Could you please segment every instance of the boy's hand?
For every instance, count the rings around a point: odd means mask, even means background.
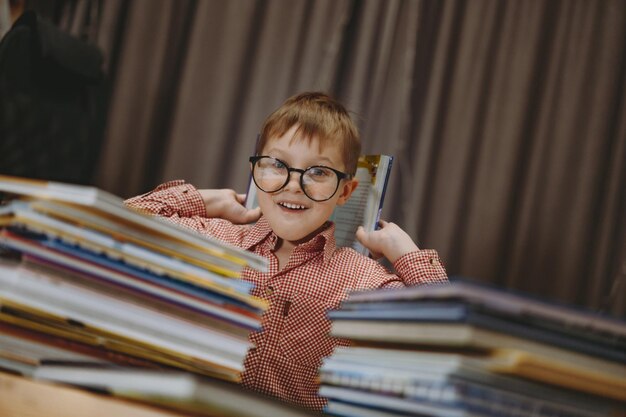
[[[399,258],[407,253],[420,250],[408,234],[395,224],[381,220],[379,223],[381,228],[372,232],[366,232],[361,225],[357,230],[356,235],[359,242],[368,249],[375,259],[385,256],[392,264]]]
[[[213,218],[219,218],[227,220],[237,224],[241,224],[253,222],[259,219],[261,215],[261,211],[259,207],[249,210],[244,206],[246,194],[237,194],[233,189],[203,189],[198,190],[203,199],[208,217]]]

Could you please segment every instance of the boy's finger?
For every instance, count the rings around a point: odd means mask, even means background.
[[[261,209],[260,207],[257,207],[249,211],[250,214],[251,212],[251,218],[252,216],[253,220],[256,220],[261,217],[262,214]]]
[[[253,222],[259,219],[261,215],[261,212],[260,207],[256,207],[256,208],[249,210],[246,211],[244,223],[248,223]]]
[[[236,199],[239,203],[244,204],[246,200],[246,194],[236,194]]]
[[[251,210],[244,209],[246,208],[242,206],[238,206],[240,207],[231,212],[231,216],[227,219],[236,224],[244,224],[256,221],[260,216],[260,209],[256,208]]]
[[[356,236],[357,239],[362,245],[367,247],[369,239],[368,234],[367,234],[362,226],[357,227]]]

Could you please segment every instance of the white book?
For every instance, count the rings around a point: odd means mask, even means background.
[[[409,386],[402,393],[394,393],[388,390],[345,386],[327,385],[322,385],[320,389],[320,395],[328,396],[335,399],[359,404],[363,406],[382,408],[391,411],[424,414],[431,416],[443,416],[536,417],[552,417],[556,415],[571,417],[607,417],[611,415],[611,411],[603,412],[594,412],[585,410],[565,404],[561,404],[511,393],[504,389],[492,389],[470,384],[439,383],[427,384]]]
[[[462,323],[458,324],[423,322],[397,321],[378,321],[336,320],[331,323],[331,336],[352,339],[358,341],[392,343],[427,346],[443,346],[455,348],[471,348],[487,350],[496,349],[508,349],[526,352],[547,361],[552,361],[553,365],[562,364],[565,368],[611,375],[617,372],[626,376],[626,366],[615,362],[605,360],[571,350],[556,347],[524,338],[484,329],[470,324]],[[626,383],[626,377],[619,378]]]
[[[74,320],[86,326],[175,353],[184,355],[239,371],[243,371],[243,359],[250,345],[248,340],[224,333],[206,326],[138,305],[76,285],[63,280],[57,280],[48,275],[40,274],[25,268],[9,268],[0,264],[0,297],[11,301],[61,318]]]
[[[111,364],[111,362],[102,359],[98,359],[91,356],[72,351],[51,346],[35,341],[10,335],[0,334],[0,357],[8,358],[13,357],[20,358],[33,363],[39,363],[42,361],[77,362]]]
[[[351,359],[348,353],[351,348],[346,348],[346,355],[334,355],[325,359],[320,369],[320,382],[324,384],[389,394],[408,398],[443,401],[440,388],[446,387],[448,393],[445,397],[445,402],[466,402],[485,407],[488,405],[477,402],[487,396],[496,399],[499,404],[526,404],[538,409],[543,408],[559,409],[578,415],[607,415],[614,411],[610,401],[602,401],[595,397],[589,397],[582,393],[564,390],[518,378],[500,375],[490,372],[489,367],[499,361],[499,357],[474,358],[466,355],[450,353],[406,352],[413,354],[415,360],[402,362],[391,360],[399,351],[387,349],[387,356],[377,355],[368,358],[364,356]],[[465,398],[466,390],[474,391],[476,398]],[[422,353],[424,358],[420,360]]]
[[[128,397],[151,403],[160,404],[205,415],[214,415],[236,417],[300,417],[313,416],[318,414],[289,405],[276,399],[246,390],[238,385],[208,378],[201,378],[187,373],[125,368],[102,368],[55,366],[42,366],[34,372],[35,379],[54,381],[92,388],[105,389],[118,396]]]
[[[0,370],[8,370],[8,371],[26,376],[31,376],[35,369],[36,369],[36,365],[32,364],[25,363],[17,361],[6,359],[0,356]],[[0,376],[2,373],[0,371]]]
[[[475,414],[456,408],[443,406],[439,404],[432,405],[425,402],[414,401],[387,395],[341,387],[326,385],[321,385],[319,392],[320,396],[361,405],[365,407],[381,408],[393,411],[408,413],[414,413],[418,415],[426,415],[436,417],[463,417],[478,416],[482,414]]]
[[[324,410],[327,414],[346,417],[406,417],[406,413],[395,413],[391,411],[370,408],[366,406],[330,400]]]

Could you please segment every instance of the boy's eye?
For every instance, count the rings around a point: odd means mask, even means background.
[[[281,161],[276,159],[272,159],[271,162],[271,166],[276,169],[285,169],[286,167],[286,165],[282,162]]]
[[[307,175],[316,179],[324,179],[328,177],[331,177],[332,171],[326,168],[320,167],[312,167],[307,170]]]

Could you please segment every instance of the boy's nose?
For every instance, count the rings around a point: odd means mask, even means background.
[[[300,179],[301,173],[296,171],[292,171],[288,173],[289,177],[289,179],[287,183],[283,189],[287,189],[291,191],[297,191],[302,192],[302,190],[300,184]]]

